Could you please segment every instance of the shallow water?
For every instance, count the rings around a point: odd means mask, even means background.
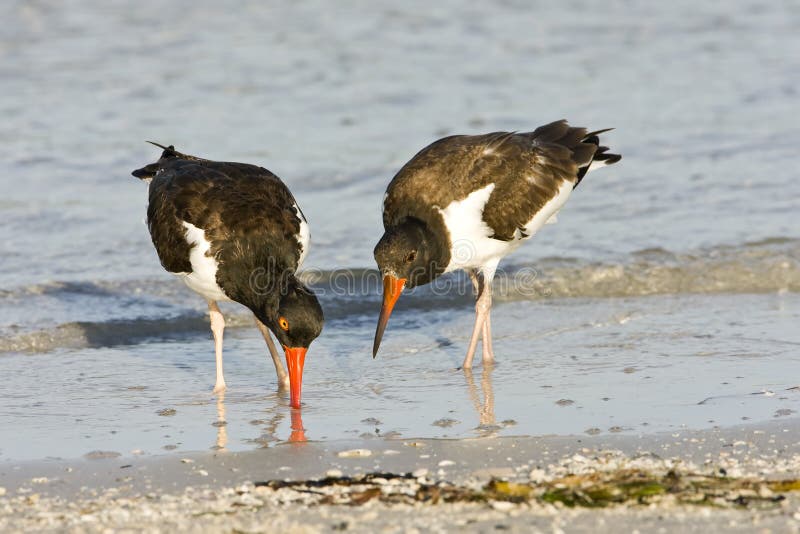
[[[57,350],[45,355],[10,354],[0,359],[0,374],[15,377],[3,387],[4,404],[0,416],[14,439],[2,441],[1,458],[75,457],[94,450],[153,453],[222,447],[231,450],[266,447],[301,436],[311,440],[439,437],[458,438],[498,435],[533,435],[623,432],[633,434],[728,425],[785,416],[800,410],[797,376],[788,371],[798,365],[800,298],[796,293],[762,295],[668,296],[606,299],[601,306],[593,299],[562,299],[543,302],[519,302],[497,305],[493,318],[499,362],[494,368],[477,368],[466,374],[458,369],[469,334],[472,316],[469,308],[399,314],[376,361],[369,356],[371,321],[333,320],[308,356],[301,416],[289,409],[287,395],[276,390],[273,370],[256,329],[232,329],[226,339],[226,376],[229,388],[222,401],[210,394],[214,372],[210,341],[202,334],[182,340],[79,350]]]
[[[0,332],[1,460],[78,456],[92,450],[194,450],[223,444],[228,449],[252,448],[290,439],[292,417],[285,398],[277,393],[264,345],[241,307],[227,306],[225,426],[214,426],[221,408],[210,395],[214,359],[202,301],[161,270],[143,224],[145,188],[128,173],[158,155],[143,139],[153,139],[205,157],[260,163],[285,178],[313,225],[308,277],[320,293],[329,323],[308,356],[302,419],[309,440],[369,436],[433,437],[596,432],[648,432],[770,418],[797,409],[798,327],[800,276],[800,189],[796,168],[800,9],[793,3],[742,2],[736,7],[680,2],[640,5],[606,1],[601,12],[578,0],[542,7],[511,1],[465,8],[454,3],[329,4],[309,1],[272,9],[252,1],[233,11],[211,3],[65,6],[55,2],[7,3],[1,7],[0,68],[6,98],[0,99],[0,184]],[[463,277],[448,278],[437,288],[422,288],[401,299],[377,361],[368,357],[378,303],[371,249],[380,234],[380,197],[391,175],[421,147],[443,134],[528,129],[561,117],[593,128],[616,126],[607,143],[625,157],[619,165],[590,174],[552,225],[504,263],[495,312],[497,367],[485,376],[479,366],[471,379],[455,369],[463,356],[472,315]],[[341,292],[342,268],[351,268],[353,291]],[[489,391],[494,411],[474,408]]]

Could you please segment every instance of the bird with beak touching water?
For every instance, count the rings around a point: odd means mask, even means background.
[[[153,244],[163,267],[176,276],[207,301],[216,357],[216,381],[213,392],[219,394],[226,390],[223,368],[222,347],[225,322],[217,301],[234,301],[249,308],[270,352],[280,389],[289,386],[291,407],[300,408],[304,362],[309,345],[321,332],[323,325],[323,311],[315,295],[297,278],[296,274],[309,250],[310,232],[306,218],[286,185],[274,174],[262,167],[245,163],[212,161],[181,153],[173,148],[152,143],[164,150],[158,161],[133,171],[133,175],[149,184],[147,222]],[[283,365],[271,336],[276,338],[284,350],[288,374]]]
[[[315,295],[292,275],[289,275],[278,295],[277,302],[262,301],[259,308],[254,307],[256,318],[270,329],[284,350],[290,388],[290,405],[295,408],[300,408],[303,372],[307,350],[312,342],[320,335],[323,324],[323,312]]]
[[[621,156],[600,145],[600,135],[608,130],[588,131],[584,128],[571,127],[564,119],[542,126],[531,132],[497,132],[481,135],[457,135],[443,138],[424,148],[400,169],[388,186],[383,204],[383,223],[385,231],[373,252],[383,279],[383,300],[373,345],[373,358],[377,352],[392,310],[403,289],[426,284],[445,273],[466,270],[477,293],[475,322],[462,368],[470,368],[478,341],[482,338],[483,363],[494,361],[490,321],[492,282],[500,260],[533,236],[543,225],[555,222],[557,213],[587,172],[619,161]]]

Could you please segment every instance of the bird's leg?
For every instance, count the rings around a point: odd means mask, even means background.
[[[492,363],[494,358],[490,340],[491,331],[490,327],[485,326],[489,318],[492,300],[492,281],[498,264],[494,263],[483,267],[479,280],[479,295],[476,304],[476,319],[467,353],[461,368],[471,368],[474,354],[479,336],[483,335],[484,339],[483,344],[483,359],[484,363]]]
[[[488,311],[482,329],[482,358],[484,362],[494,362],[494,357],[491,336],[491,322],[490,311]],[[472,283],[475,296],[480,295],[481,291],[481,276],[476,269],[470,269],[468,272]]]
[[[481,274],[482,282],[484,287],[481,297],[484,301],[483,305],[486,309],[483,325],[482,359],[484,365],[493,364],[494,358],[491,335],[491,317],[492,295],[492,284],[497,265],[495,264],[484,267]]]
[[[210,321],[210,325],[214,339],[215,346],[216,368],[216,382],[212,393],[220,393],[226,390],[226,384],[224,379],[223,370],[222,350],[223,342],[223,334],[225,323],[224,318],[217,305],[216,301],[209,300],[208,304]]]
[[[279,354],[273,341],[269,329],[257,318],[255,318],[255,322],[267,345],[274,364],[277,376],[278,385],[280,389],[287,389],[289,386],[289,379],[288,374],[284,367]]]
[[[476,315],[475,322],[467,353],[462,365],[462,369],[468,369],[472,367],[472,362],[478,339],[482,333],[484,321],[486,317],[489,308],[485,305],[486,283],[478,283],[478,298],[476,304]]]
[[[490,308],[487,312],[483,326],[482,341],[482,358],[484,364],[491,364],[494,362],[494,358],[491,335],[491,311]],[[490,305],[491,307],[491,300]]]
[[[480,283],[479,274],[477,269],[468,269],[468,273],[473,286],[473,295],[476,297],[480,295]]]

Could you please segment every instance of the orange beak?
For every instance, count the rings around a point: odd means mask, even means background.
[[[399,279],[390,275],[386,275],[383,279],[383,301],[373,345],[373,358],[375,358],[385,329],[392,311],[406,283],[406,279]]]
[[[292,348],[284,346],[285,354],[290,382],[290,405],[294,408],[300,408],[300,404],[302,385],[302,381],[304,362],[307,350],[307,348]]]

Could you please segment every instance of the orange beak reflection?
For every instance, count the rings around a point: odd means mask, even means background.
[[[406,283],[406,279],[399,279],[390,275],[386,275],[383,279],[383,301],[373,345],[373,358],[375,358],[384,332],[393,309]]]
[[[290,383],[290,404],[292,408],[300,408],[300,404],[302,385],[302,381],[304,362],[307,350],[307,348],[292,348],[284,346],[285,355],[286,359]]]
[[[303,443],[307,441],[304,431],[303,423],[300,410],[291,410],[291,433],[289,438],[289,442],[294,443]]]

